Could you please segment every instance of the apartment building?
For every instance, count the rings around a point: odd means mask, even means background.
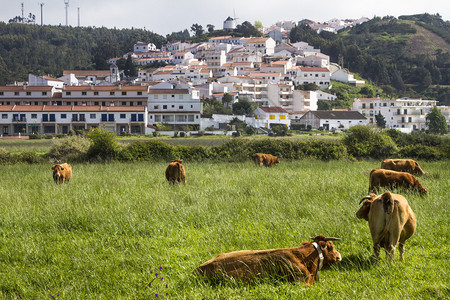
[[[190,126],[195,130],[199,130],[201,121],[201,116],[203,109],[198,90],[170,83],[161,83],[149,88],[148,105],[148,124],[154,125],[158,124],[164,124],[171,125],[176,129],[184,125]]]
[[[355,98],[352,110],[360,112],[363,115],[368,118],[370,123],[376,123],[375,116],[379,113],[384,116],[386,123],[386,128],[395,128],[405,132],[410,132],[414,130],[419,130],[426,129],[426,116],[438,102],[434,100],[413,99],[409,98],[393,99],[367,98]],[[448,125],[450,129],[450,106],[438,106],[437,107],[445,117]]]
[[[71,130],[88,130],[92,128],[103,128],[107,130],[118,134],[123,133],[127,133],[144,134],[147,121],[147,106],[139,106],[132,107],[128,106],[116,107],[112,106],[108,107],[95,105],[89,106],[61,105],[0,105],[1,120],[0,118],[1,136],[17,135],[21,134],[26,135],[35,133],[44,134],[67,134]]]

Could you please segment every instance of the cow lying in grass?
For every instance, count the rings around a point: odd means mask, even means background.
[[[336,238],[327,238],[322,235],[312,238],[313,242],[303,242],[301,246],[293,248],[274,249],[266,250],[249,250],[237,251],[229,253],[223,253],[199,266],[196,270],[198,273],[209,279],[230,277],[238,280],[247,281],[251,281],[260,278],[277,278],[291,282],[296,281],[302,281],[308,286],[319,280],[319,271],[341,260],[341,256],[339,252],[335,250],[334,246],[331,240],[340,240]]]
[[[374,257],[377,261],[381,247],[385,249],[388,259],[393,259],[397,244],[399,244],[400,259],[403,260],[404,245],[407,239],[411,237],[414,233],[416,228],[416,218],[406,199],[402,195],[396,194],[392,194],[388,191],[379,196],[372,194],[362,199],[363,204],[356,214],[357,218],[368,220],[370,231],[372,236],[374,253]]]
[[[267,167],[271,167],[274,165],[278,164],[280,161],[279,156],[275,156],[270,154],[256,153],[255,153],[253,157],[253,159],[256,165],[262,166],[263,165]]]
[[[52,167],[53,173],[53,178],[56,184],[61,184],[68,183],[70,180],[72,176],[72,168],[70,164],[64,163],[62,164],[57,164]]]

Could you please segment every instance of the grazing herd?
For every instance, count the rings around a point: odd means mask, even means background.
[[[341,261],[341,255],[334,247],[332,240],[340,240],[336,238],[327,238],[322,235],[312,238],[313,242],[303,242],[300,247],[263,250],[244,250],[227,253],[223,253],[199,266],[195,271],[209,279],[220,278],[232,278],[248,282],[260,278],[271,278],[275,277],[290,281],[302,281],[308,286],[319,280],[319,273],[321,269],[326,268],[335,263]],[[388,191],[378,196],[372,193],[361,200],[362,205],[356,213],[356,217],[368,221],[373,243],[373,255],[377,262],[379,256],[380,248],[385,248],[387,259],[393,259],[395,250],[398,244],[401,260],[403,260],[404,247],[406,240],[412,236],[416,228],[416,218],[406,199],[401,195]],[[429,191],[411,174],[424,174],[418,163],[413,160],[401,159],[385,159],[381,165],[381,169],[374,169],[370,172],[369,183],[369,193],[376,192],[382,187],[390,188],[401,187],[413,190],[425,195]],[[186,183],[186,172],[181,160],[173,160],[166,168],[166,178],[170,184]],[[58,184],[68,183],[72,176],[72,168],[68,163],[57,164],[52,167],[54,181]],[[279,157],[270,154],[256,153],[252,157],[256,165],[261,166],[272,167],[280,162]]]

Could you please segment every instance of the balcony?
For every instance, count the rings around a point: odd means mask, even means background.
[[[26,123],[27,121],[26,117],[13,117],[13,120],[11,121],[15,122],[19,122]]]

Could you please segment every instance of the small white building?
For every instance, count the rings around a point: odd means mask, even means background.
[[[336,130],[344,130],[356,125],[367,125],[367,119],[360,113],[356,111],[309,111],[300,118],[296,124],[305,126],[305,129],[309,124],[312,129],[318,129],[321,127],[325,130],[333,131]]]
[[[134,52],[143,52],[156,51],[157,49],[155,45],[156,44],[150,43],[136,42],[138,43],[134,44]]]
[[[284,109],[280,107],[269,107],[259,106],[253,113],[254,117],[256,120],[260,120],[264,121],[264,127],[267,128],[271,128],[271,126],[276,125],[283,124],[287,126],[289,129],[290,125],[290,122],[289,113]]]
[[[229,16],[223,23],[223,29],[236,29],[237,25],[237,23],[236,19],[232,18]]]

